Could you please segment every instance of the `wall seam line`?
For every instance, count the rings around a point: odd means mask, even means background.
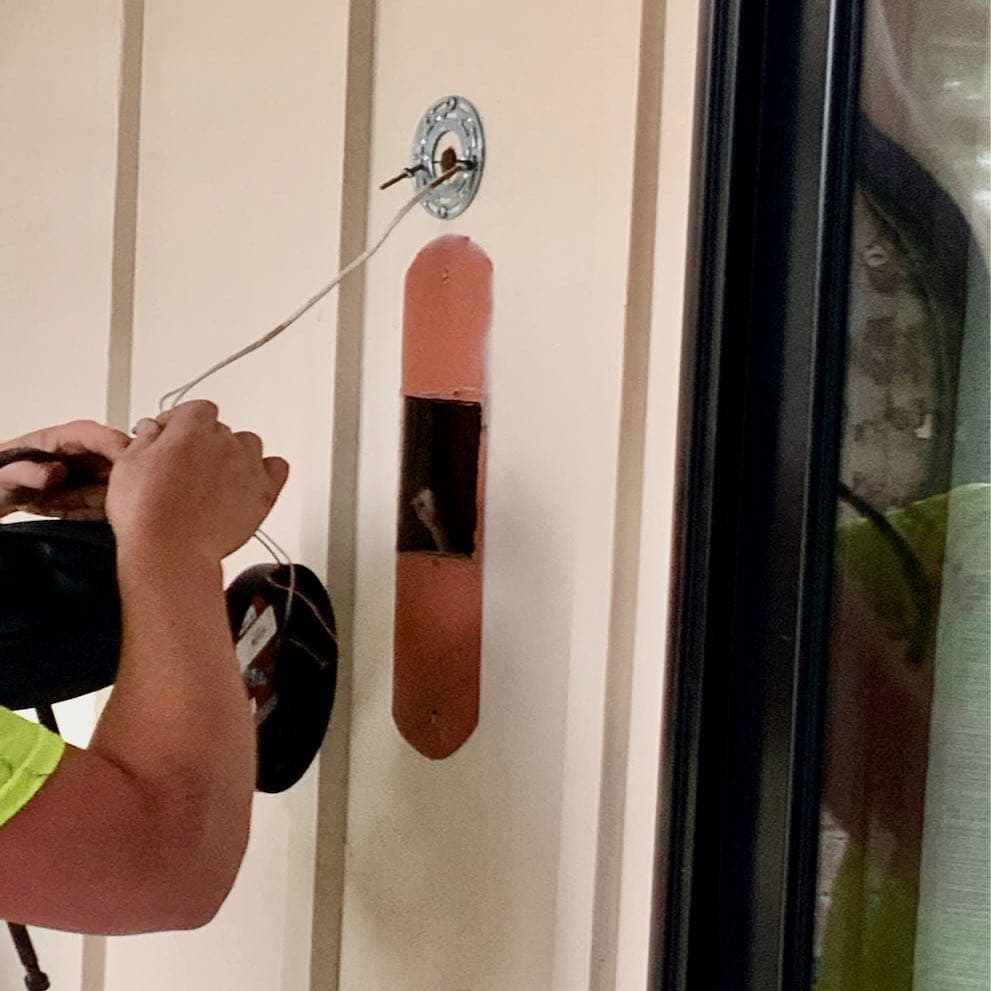
[[[644,0],[641,10],[639,74],[637,84],[630,233],[613,543],[613,580],[610,603],[601,770],[589,982],[589,991],[616,991],[618,943],[627,778],[631,723],[631,699],[638,599],[651,327],[655,270],[656,213],[659,183],[660,123],[663,77],[664,33],[666,5]]]
[[[120,60],[118,90],[116,164],[114,195],[106,400],[106,422],[121,430],[129,427],[137,232],[137,210],[144,17],[144,0],[122,0],[120,14]],[[106,991],[107,936],[84,935],[82,941],[80,991]],[[93,699],[95,718],[99,717],[107,693],[102,692]]]
[[[340,988],[349,783],[351,690],[350,660],[354,629],[358,460],[363,337],[365,316],[365,272],[361,268],[341,284],[338,295],[327,576],[338,625],[341,652],[334,714],[319,766],[316,857],[310,981],[310,991],[336,991]],[[349,9],[339,255],[342,262],[357,256],[366,247],[371,183],[371,132],[374,78],[376,4],[370,0],[351,0]]]

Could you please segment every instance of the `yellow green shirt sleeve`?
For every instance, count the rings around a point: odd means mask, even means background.
[[[5,708],[0,707],[0,826],[7,822],[31,800],[57,766],[63,754],[65,745],[61,737],[42,726],[25,719]]]

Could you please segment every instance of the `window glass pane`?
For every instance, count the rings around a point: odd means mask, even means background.
[[[817,916],[816,991],[985,991],[991,983],[989,964],[989,823],[991,652],[989,637],[989,220],[990,216],[988,0],[868,0],[857,159],[844,435],[841,458],[832,651]]]

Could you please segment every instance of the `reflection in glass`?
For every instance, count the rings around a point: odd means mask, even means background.
[[[991,181],[987,0],[868,0],[858,145],[844,434],[838,492],[840,500],[817,922],[816,991],[983,991],[991,984],[989,823],[991,652],[989,580],[989,343],[988,264]]]

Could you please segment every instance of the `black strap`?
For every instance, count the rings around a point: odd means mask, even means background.
[[[19,957],[25,971],[24,983],[27,991],[48,991],[51,987],[48,976],[40,969],[39,964],[30,936],[26,927],[18,923],[8,922],[7,925]]]

